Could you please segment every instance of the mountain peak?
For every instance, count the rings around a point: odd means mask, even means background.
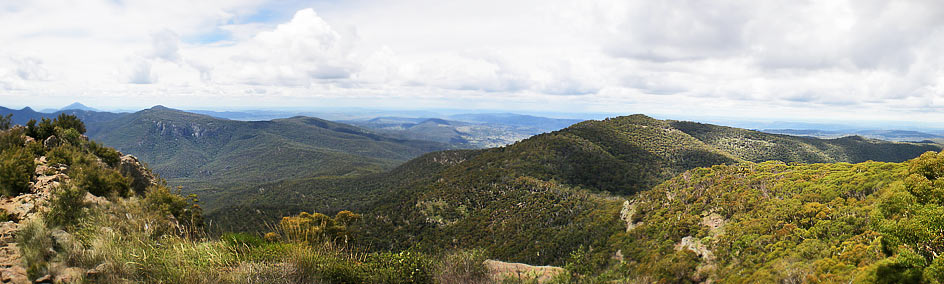
[[[78,110],[93,111],[97,111],[97,109],[92,108],[82,104],[78,102],[75,102],[71,104],[64,107],[60,109],[60,111],[69,110]]]

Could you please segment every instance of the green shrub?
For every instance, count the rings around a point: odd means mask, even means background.
[[[364,255],[350,250],[340,249],[330,245],[319,248],[313,248],[303,245],[299,245],[289,253],[288,261],[298,269],[303,281],[310,282],[343,283],[433,283],[433,267],[431,257],[421,253],[406,251],[397,253],[389,252],[372,253]]]
[[[465,250],[450,253],[444,256],[439,262],[436,268],[436,282],[441,283],[489,283],[488,268],[483,264],[486,258],[483,250]]]
[[[55,132],[57,137],[60,141],[60,144],[69,144],[75,146],[81,146],[83,141],[82,140],[81,135],[76,129],[56,127],[56,131]]]
[[[76,130],[80,134],[86,134],[86,128],[83,122],[74,115],[70,115],[65,113],[60,113],[54,121],[54,125],[63,129],[72,129]]]
[[[125,197],[129,195],[131,186],[131,179],[123,176],[117,170],[106,168],[99,166],[82,166],[76,173],[74,178],[78,186],[83,189],[96,196],[117,197]]]
[[[46,156],[48,164],[62,164],[70,167],[76,164],[77,157],[79,154],[73,146],[69,145],[64,145],[57,147],[53,148],[46,151]]]
[[[56,255],[53,249],[54,243],[50,233],[42,219],[36,219],[28,223],[16,233],[16,241],[20,250],[21,258],[27,270],[28,278],[35,279],[48,273],[47,263]]]
[[[49,225],[54,226],[70,227],[76,224],[77,220],[83,217],[86,204],[85,200],[86,192],[77,186],[71,185],[61,185],[54,191],[49,204],[49,210],[46,212],[45,219]]]
[[[14,149],[23,147],[25,143],[24,131],[20,128],[15,129],[0,131],[0,151],[4,151],[8,149]]]
[[[266,244],[265,240],[256,235],[247,233],[225,233],[221,236],[220,240],[224,242],[231,247],[238,248],[252,248],[261,246]]]
[[[196,232],[202,230],[203,226],[203,220],[202,209],[199,205],[195,195],[184,197],[179,194],[180,190],[176,193],[171,192],[166,186],[152,186],[148,188],[144,201],[145,206],[151,210],[154,210],[164,215],[171,215],[186,228],[192,232]]]
[[[41,118],[38,124],[36,120],[32,119],[27,123],[27,135],[32,137],[37,140],[42,141],[51,136],[55,134],[55,126],[53,123],[53,121],[47,118]]]
[[[12,114],[8,114],[5,116],[0,116],[0,130],[6,130],[11,128],[12,124]]]
[[[94,155],[98,157],[106,164],[111,167],[115,168],[119,166],[120,162],[120,153],[116,150],[112,148],[99,144],[93,141],[92,140],[89,144],[89,149]]]
[[[26,143],[26,148],[34,157],[38,157],[45,156],[46,150],[42,143],[37,141],[34,141],[27,144]]]
[[[0,193],[7,196],[16,196],[23,193],[28,193],[30,189],[29,185],[35,166],[34,160],[32,156],[24,147],[17,149],[9,149],[0,153]]]
[[[346,240],[351,236],[348,227],[356,222],[360,219],[360,215],[345,210],[337,213],[334,219],[328,216],[320,213],[316,213],[310,214],[306,212],[302,212],[297,216],[287,217],[283,217],[279,224],[287,239],[298,242],[320,243],[326,241],[335,241]]]
[[[57,128],[61,128],[63,130],[73,129],[79,134],[84,134],[86,130],[84,123],[79,119],[76,116],[63,113],[53,120],[46,118],[41,118],[37,126],[37,121],[33,119],[26,123],[27,131],[27,135],[41,141],[53,135],[57,135]]]

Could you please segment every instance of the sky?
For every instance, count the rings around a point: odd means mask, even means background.
[[[685,0],[492,1],[360,0],[337,1],[239,0],[139,0],[28,1],[0,0],[0,106],[60,107],[76,101],[101,109],[142,108],[157,104],[186,109],[213,109],[361,107],[384,109],[478,109],[580,113],[643,113],[666,116],[714,116],[805,120],[872,120],[944,122],[944,1],[827,0],[717,1]]]

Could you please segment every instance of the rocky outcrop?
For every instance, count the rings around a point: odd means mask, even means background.
[[[626,233],[632,230],[638,226],[642,224],[642,222],[633,222],[633,217],[637,212],[636,204],[628,201],[624,201],[623,207],[620,212],[620,219],[626,223]]]
[[[120,158],[119,170],[124,175],[132,178],[132,189],[138,194],[144,194],[149,186],[154,185],[158,185],[158,178],[134,156],[129,155],[125,155]]]
[[[59,140],[55,135],[47,137],[44,141],[43,144],[45,148],[51,148],[55,147],[59,145]]]
[[[43,205],[50,199],[53,191],[61,184],[68,181],[69,177],[64,174],[66,167],[58,165],[49,165],[44,157],[35,160],[36,166],[34,179],[30,187],[30,192],[13,197],[5,196],[0,197],[0,211],[6,214],[7,218],[4,222],[0,223],[0,283],[31,283],[27,277],[26,271],[22,264],[19,250],[15,241],[15,235],[19,228],[41,213]],[[59,241],[65,241],[69,236],[59,233],[57,236]],[[54,279],[49,278],[49,284]]]

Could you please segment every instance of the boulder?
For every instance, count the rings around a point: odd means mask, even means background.
[[[135,193],[143,195],[148,187],[152,185],[158,185],[158,178],[135,157],[131,155],[125,155],[121,157],[119,168],[123,175],[133,178],[132,187]]]
[[[76,267],[69,267],[59,272],[56,276],[53,282],[56,283],[81,283],[86,272],[84,269]]]
[[[60,142],[58,138],[54,135],[52,136],[50,136],[44,140],[43,144],[45,148],[52,148],[58,146]]]

